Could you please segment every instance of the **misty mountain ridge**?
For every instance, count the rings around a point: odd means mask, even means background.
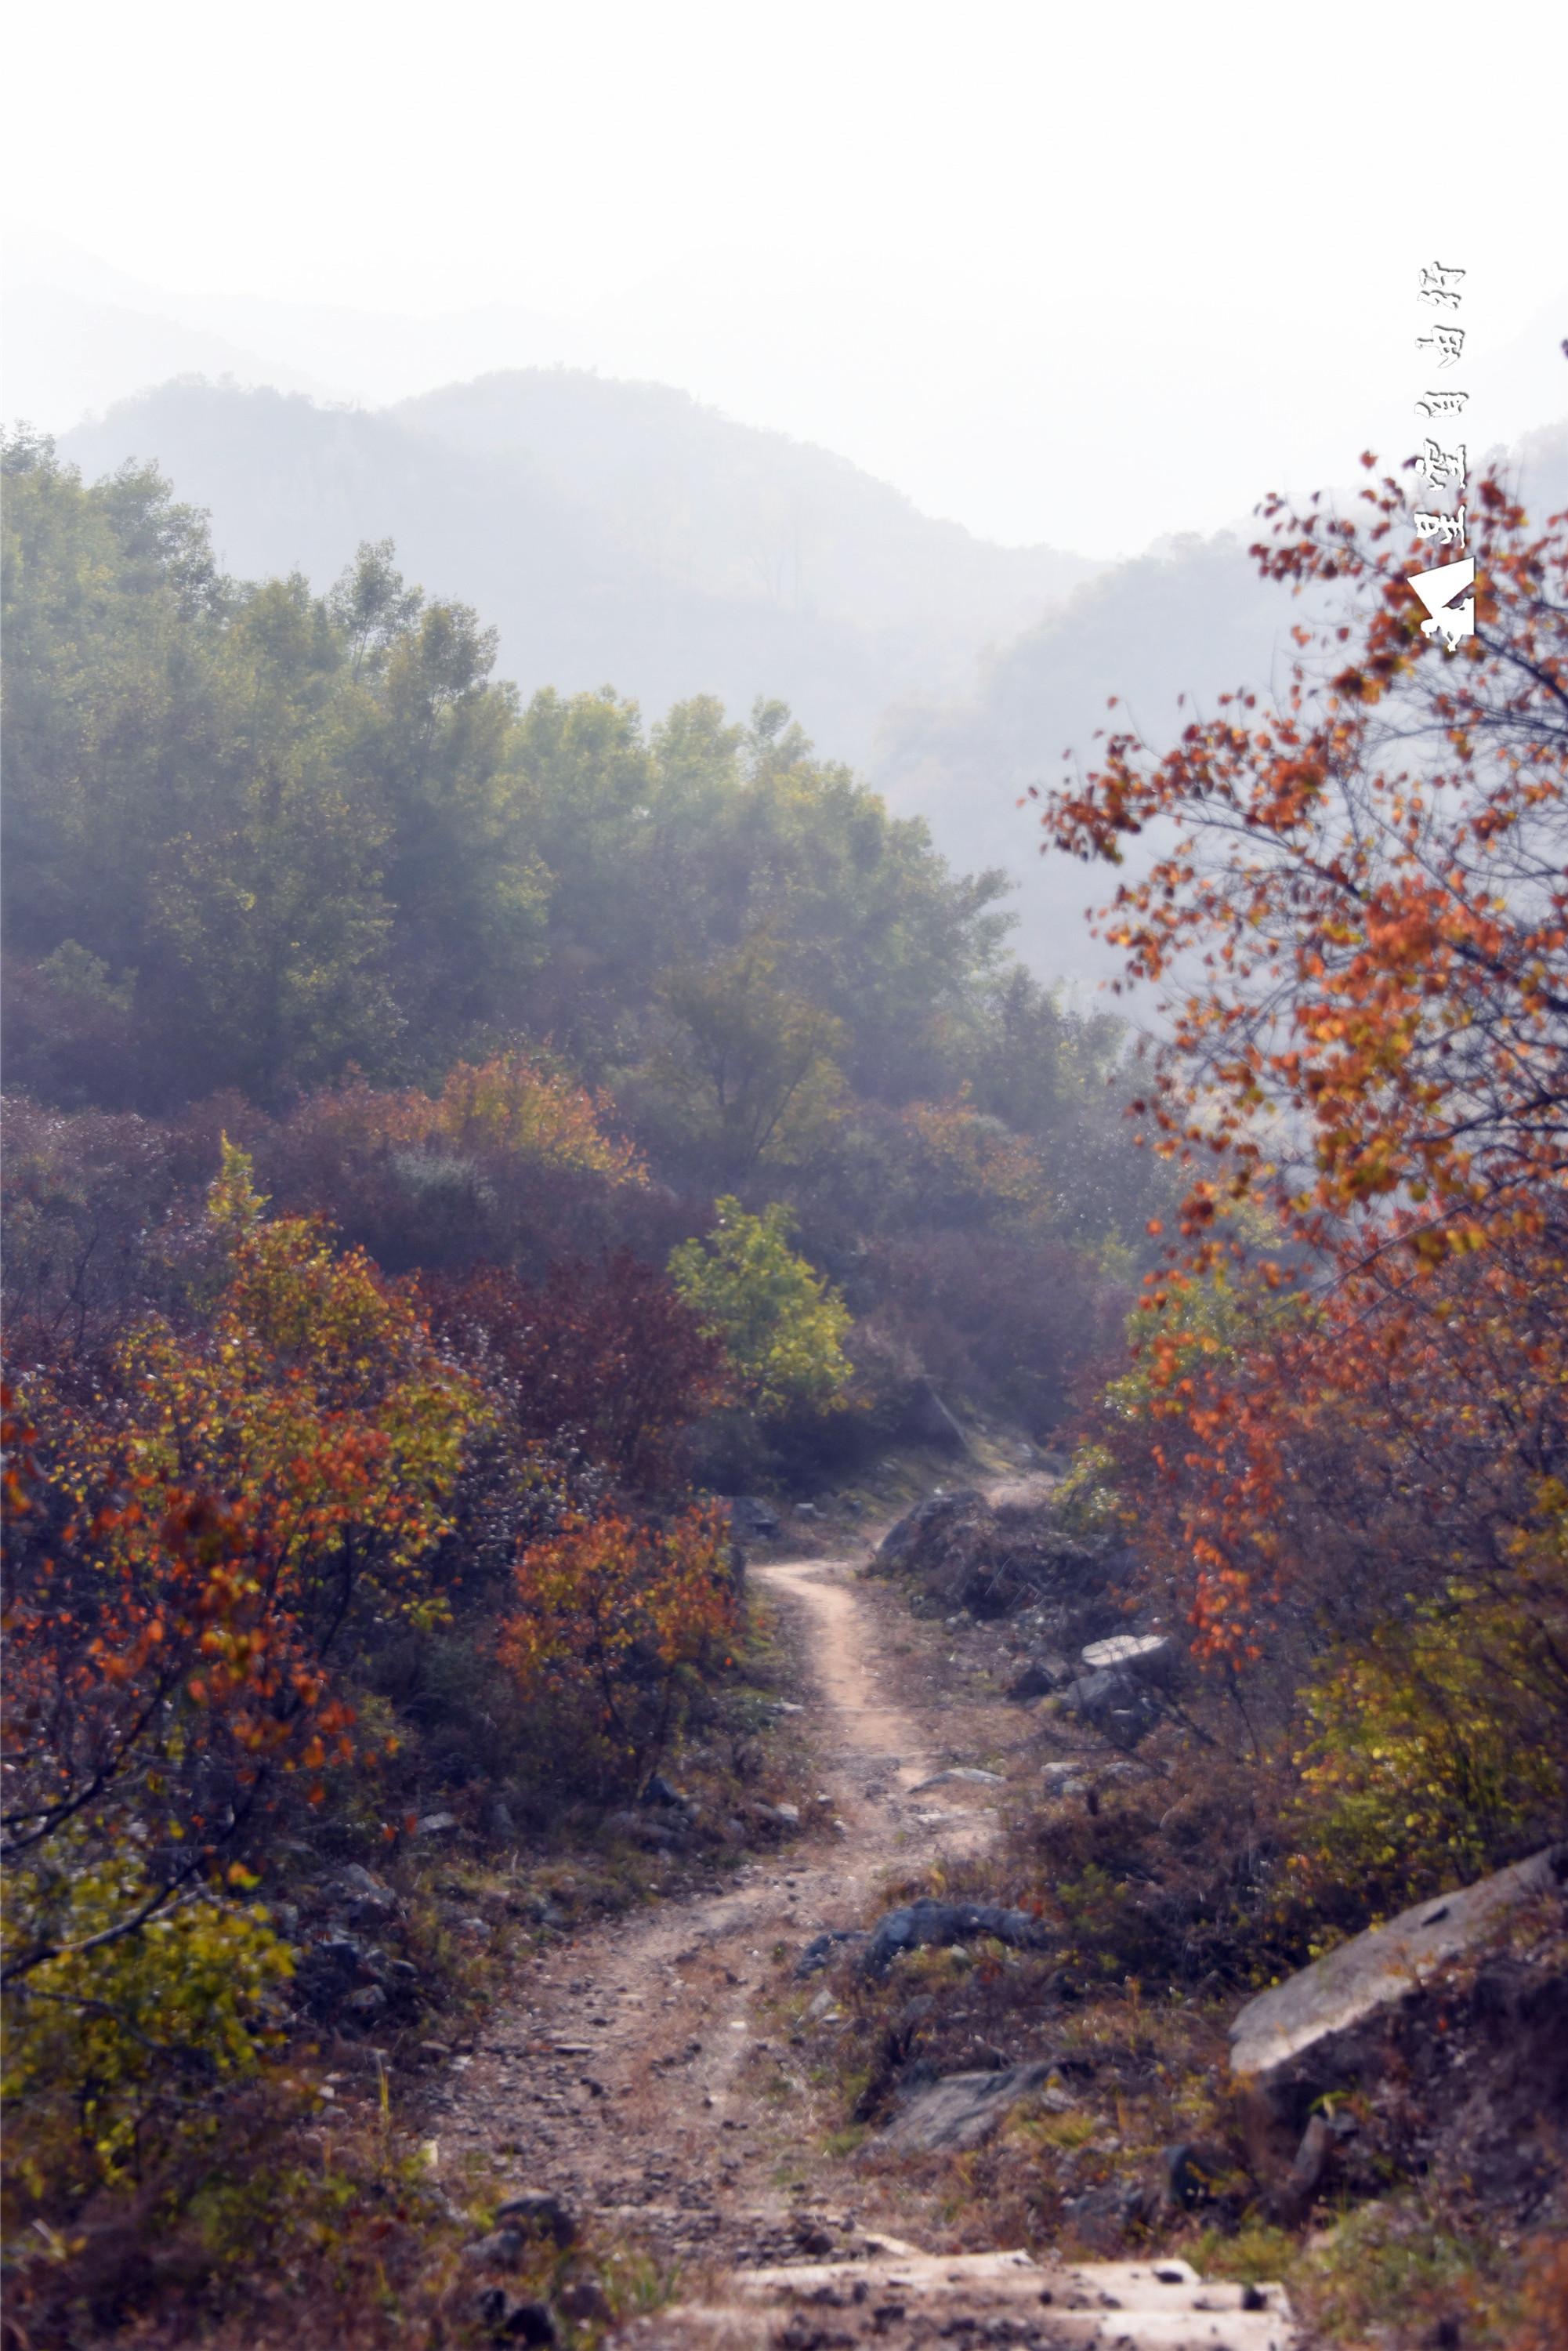
[[[833,453],[779,433],[744,425],[668,385],[609,380],[591,371],[559,368],[499,371],[401,403],[391,413],[456,447],[490,458],[527,462],[559,493],[586,506],[629,554],[670,585],[773,604],[799,614],[831,614],[867,628],[920,628],[935,621],[965,635],[1014,636],[1048,605],[1106,567],[1047,547],[998,547],[957,524],[925,516],[905,495]]]
[[[1247,551],[1253,529],[1169,538],[1134,560],[1108,567],[1048,548],[1003,548],[920,513],[906,496],[829,451],[732,420],[674,388],[554,367],[493,373],[379,411],[326,405],[304,394],[188,379],[165,384],[62,436],[62,452],[94,477],[133,457],[156,461],[183,497],[210,511],[221,560],[246,577],[302,570],[319,590],[338,576],[362,539],[393,538],[402,570],[432,594],[468,601],[499,633],[498,666],[527,695],[548,684],[565,693],[612,686],[653,716],[703,693],[744,714],[759,696],[786,700],[822,753],[858,767],[901,813],[924,818],[942,852],[962,868],[1003,865],[1018,883],[1019,952],[1044,977],[1108,977],[1118,960],[1088,935],[1083,912],[1107,894],[1108,875],[1058,858],[1040,860],[1022,794],[1060,776],[1063,753],[1089,757],[1110,698],[1153,740],[1239,684],[1267,689],[1290,656],[1288,592],[1260,581]],[[1518,453],[1527,495],[1541,511],[1568,501],[1568,425],[1534,434]]]
[[[1158,747],[1193,718],[1215,716],[1218,695],[1242,686],[1268,694],[1284,686],[1296,649],[1288,632],[1303,613],[1286,588],[1261,580],[1248,549],[1265,532],[1256,522],[1242,530],[1167,538],[1134,560],[1108,569],[998,653],[981,658],[971,692],[939,707],[922,701],[883,713],[871,775],[897,812],[922,816],[945,855],[969,867],[1001,864],[1018,880],[1019,950],[1039,971],[1108,979],[1121,969],[1121,956],[1088,935],[1083,911],[1112,897],[1116,879],[1106,869],[1029,853],[1035,822],[1020,798],[1060,781],[1071,761],[1090,763],[1097,733],[1130,728]],[[1527,435],[1509,456],[1520,495],[1537,522],[1568,504],[1568,422]]]
[[[653,715],[702,692],[745,711],[758,695],[788,700],[825,752],[866,766],[881,711],[905,696],[962,694],[977,654],[1009,639],[1097,570],[1090,560],[1046,549],[1002,549],[920,513],[903,495],[829,452],[729,420],[678,392],[562,369],[492,376],[387,412],[324,405],[303,395],[187,379],[162,385],[63,435],[62,451],[94,476],[132,458],[157,462],[183,497],[209,510],[221,559],[241,575],[302,569],[319,589],[337,577],[362,538],[393,538],[403,569],[433,593],[469,601],[499,631],[502,667],[527,694],[546,684],[569,692],[612,684]]]

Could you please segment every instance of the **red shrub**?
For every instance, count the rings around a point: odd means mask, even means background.
[[[502,1268],[487,1265],[461,1279],[427,1277],[423,1286],[434,1332],[472,1366],[522,1437],[541,1447],[572,1446],[628,1487],[662,1490],[676,1482],[682,1466],[684,1432],[726,1395],[723,1347],[704,1332],[664,1274],[622,1249],[593,1270],[580,1263],[553,1269],[541,1285],[530,1288]]]

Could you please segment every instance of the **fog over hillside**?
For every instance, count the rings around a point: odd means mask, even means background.
[[[1105,977],[1120,960],[1086,935],[1082,911],[1110,896],[1114,883],[1105,871],[1030,854],[1031,815],[1017,804],[1032,785],[1046,789],[1062,776],[1067,758],[1088,759],[1097,731],[1130,728],[1155,747],[1170,741],[1191,717],[1213,716],[1218,695],[1239,687],[1264,689],[1283,682],[1294,649],[1288,632],[1301,616],[1286,589],[1262,581],[1247,550],[1262,528],[1255,525],[1241,532],[1182,537],[1103,574],[980,666],[975,691],[941,705],[909,705],[885,714],[871,773],[895,810],[924,816],[943,852],[968,865],[1001,864],[1019,878],[1019,950],[1042,972]],[[1534,521],[1568,505],[1568,423],[1527,435],[1513,454],[1514,479]]]
[[[736,423],[665,384],[606,381],[585,371],[559,368],[498,372],[403,403],[392,413],[455,446],[493,458],[519,460],[593,513],[614,540],[663,581],[810,615],[830,614],[869,629],[939,630],[958,652],[987,637],[1008,638],[1034,622],[1047,604],[1106,567],[1047,547],[999,547],[955,524],[924,516],[904,494],[826,449]]]
[[[62,450],[94,478],[133,458],[157,462],[184,498],[210,511],[221,559],[241,577],[303,570],[318,589],[336,579],[362,540],[393,538],[402,568],[431,593],[468,601],[498,633],[498,669],[523,690],[616,688],[654,718],[678,700],[712,693],[741,715],[760,696],[786,700],[822,753],[865,772],[901,813],[925,817],[941,850],[965,869],[1003,865],[1018,881],[1019,951],[1043,977],[1099,979],[1113,967],[1087,932],[1083,913],[1105,894],[1105,875],[1034,853],[1034,825],[1019,796],[1061,776],[1063,754],[1088,757],[1114,693],[1122,713],[1155,741],[1230,687],[1269,685],[1290,655],[1291,598],[1260,581],[1247,551],[1253,528],[1181,538],[1109,568],[1050,548],[1002,548],[920,512],[903,494],[828,451],[737,423],[670,387],[542,368],[492,374],[380,412],[326,404],[303,394],[186,379],[147,392],[63,436]],[[1542,512],[1568,501],[1568,427],[1536,434],[1519,453],[1525,495]]]
[[[868,477],[898,485],[925,514],[959,520],[985,540],[1068,545],[1102,559],[1132,558],[1160,535],[1224,528],[1267,486],[1305,492],[1341,475],[1367,439],[1375,448],[1404,438],[1410,426],[1407,346],[1385,264],[1332,270],[1322,287],[1343,335],[1348,278],[1359,284],[1358,368],[1349,376],[1335,356],[1335,338],[1301,333],[1299,284],[1258,256],[1249,270],[1237,262],[1211,282],[1164,268],[1142,223],[1119,275],[1099,275],[1082,240],[1073,262],[1030,249],[1023,279],[1042,298],[1022,307],[1017,270],[987,275],[993,220],[956,272],[928,241],[898,266],[886,249],[809,263],[732,244],[705,190],[700,248],[628,269],[624,217],[613,253],[592,267],[560,270],[574,223],[556,213],[548,236],[508,246],[504,266],[475,274],[466,237],[430,284],[401,266],[392,282],[358,269],[331,294],[297,266],[268,286],[251,284],[232,253],[194,278],[159,268],[152,253],[106,236],[101,256],[29,209],[5,223],[0,267],[8,319],[0,409],[57,434],[190,371],[378,410],[399,402],[446,404],[446,387],[565,369],[622,385],[675,386],[770,437],[796,440],[851,458]],[[1470,290],[1479,304],[1466,385],[1491,435],[1509,439],[1561,408],[1560,254],[1504,300],[1495,265]],[[1247,338],[1230,333],[1218,282],[1239,266],[1256,303]],[[1228,228],[1257,241],[1227,193]],[[679,455],[647,413],[641,421],[673,459]]]
[[[91,476],[133,457],[157,461],[184,497],[210,510],[222,559],[241,575],[302,569],[319,588],[335,579],[362,538],[394,538],[402,567],[432,592],[470,601],[500,633],[500,665],[527,693],[549,683],[567,692],[611,684],[656,716],[678,699],[712,692],[742,712],[760,695],[788,699],[826,752],[863,765],[881,710],[909,693],[960,694],[980,650],[1005,642],[1095,568],[1049,549],[1004,549],[919,515],[907,499],[828,453],[729,423],[679,392],[553,371],[490,379],[390,413],[324,406],[301,396],[191,381],[165,385],[66,435],[61,446]]]

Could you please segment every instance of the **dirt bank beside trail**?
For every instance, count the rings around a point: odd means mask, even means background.
[[[642,2343],[846,2343],[924,2344],[936,2324],[962,2334],[971,2306],[1009,2330],[985,2339],[1044,2344],[1098,2338],[1048,2330],[1039,2290],[978,2273],[954,2285],[895,2283],[871,2307],[879,2234],[888,2260],[907,2263],[915,2243],[950,2254],[951,2241],[927,2199],[870,2179],[831,2147],[831,2097],[801,2076],[780,2011],[800,1949],[822,1930],[864,1925],[885,1871],[971,1851],[991,1834],[998,1784],[959,1780],[924,1789],[968,1726],[938,1687],[900,1697],[895,1613],[858,1578],[856,1562],[841,1558],[764,1563],[750,1571],[754,1591],[782,1612],[803,1664],[800,1690],[819,1764],[818,1790],[797,1840],[739,1870],[733,1889],[674,1904],[565,1943],[522,1973],[473,2054],[458,2059],[431,2108],[442,2168],[471,2153],[498,2159],[521,2186],[546,2188],[621,2226],[663,2270],[679,2266],[683,2309],[635,2324]],[[788,2292],[754,2280],[769,2311],[737,2304],[734,2276],[782,2263],[867,2257],[852,2292],[824,2273],[810,2289],[815,2302],[846,2310],[839,2329],[812,2332]],[[1207,2322],[1192,2341],[1249,2343]],[[1256,2346],[1285,2340],[1277,2325]]]

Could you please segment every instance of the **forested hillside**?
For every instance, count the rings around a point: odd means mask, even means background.
[[[1239,542],[1194,542],[1105,571],[1052,550],[1000,549],[917,514],[904,498],[828,454],[729,423],[680,393],[561,370],[488,376],[380,413],[329,409],[301,396],[183,381],[152,392],[66,436],[64,453],[93,476],[156,459],[183,499],[209,511],[224,566],[244,577],[303,571],[318,592],[330,588],[362,541],[392,537],[409,575],[477,609],[496,630],[497,667],[524,689],[596,690],[608,680],[655,723],[681,700],[710,694],[738,714],[759,697],[785,699],[816,741],[866,772],[900,812],[925,819],[943,853],[962,869],[995,864],[1019,885],[1017,952],[1041,979],[1103,977],[1110,967],[1087,936],[1082,873],[1067,860],[1042,869],[1019,828],[1018,795],[1055,769],[1064,746],[1086,753],[1115,692],[1155,725],[1175,714],[1178,694],[1211,694],[1244,676],[1263,684],[1291,618],[1285,600],[1262,587]]]
[[[1006,874],[969,869],[808,736],[781,698],[686,695],[648,717],[612,684],[518,686],[487,612],[418,584],[391,538],[366,533],[336,574],[232,572],[204,516],[147,463],[87,478],[41,438],[5,447],[5,1427],[6,2250],[24,2346],[596,2343],[685,2287],[678,2263],[832,2248],[834,2232],[779,2208],[789,2167],[853,2160],[884,2219],[917,2192],[928,2233],[1098,2254],[1186,2248],[1249,2315],[1286,2267],[1339,2344],[1487,2306],[1485,2351],[1551,2351],[1532,2327],[1563,2277],[1561,2188],[1564,1586],[1564,518],[1536,524],[1493,472],[1472,493],[1486,585],[1469,652],[1425,638],[1404,574],[1404,485],[1371,480],[1365,522],[1276,502],[1252,584],[1230,545],[1179,549],[1092,586],[995,667],[988,702],[903,739],[952,793],[971,734],[1012,808],[1053,698],[1113,687],[1129,611],[1162,691],[1235,659],[1234,691],[1167,727],[1124,695],[1064,789],[1012,815],[1103,914],[1118,969],[1166,1007],[1152,1051],[1051,989],[1014,955]],[[1521,1862],[1494,1934],[1321,2074],[1245,2076],[1223,2046],[1239,2006],[1394,1910]],[[298,475],[285,518],[360,461],[439,449],[423,430],[193,391],[193,412],[341,434],[329,466]],[[734,555],[699,500],[681,559],[719,597]],[[585,2064],[626,1950],[618,2095]],[[984,2105],[978,2137],[918,2137],[926,2091]],[[710,2015],[753,1987],[764,2032],[718,2054]],[[577,2169],[515,2193],[497,2167],[560,2147]],[[1296,618],[1267,692],[1254,594]],[[758,2130],[747,2204],[709,2142]],[[580,518],[528,476],[567,568]],[[678,2181],[663,2141],[672,2110],[695,2152]],[[830,1917],[808,1935],[794,1849]],[[997,1807],[994,1834],[926,1800]],[[434,514],[460,476],[423,475]]]
[[[1038,1268],[989,1314],[977,1291],[1006,1291],[1010,1234],[1131,1265],[1153,1179],[1122,1147],[1109,1080],[1120,1049],[1113,1021],[1068,1015],[1007,953],[1002,877],[961,875],[844,768],[821,761],[779,703],[733,721],[711,697],[680,705],[652,728],[612,693],[522,696],[495,677],[496,639],[469,608],[425,599],[396,569],[390,546],[368,547],[325,597],[295,576],[244,585],[217,570],[201,519],[146,469],[86,486],[42,446],[18,443],[9,455],[6,917],[11,969],[9,1083],[56,1107],[199,1120],[202,1102],[235,1095],[278,1137],[329,1116],[346,1139],[354,1100],[371,1105],[358,1148],[376,1163],[378,1254],[402,1267],[433,1252],[450,1261],[549,1247],[511,1195],[435,1142],[452,1071],[530,1063],[542,1088],[587,1087],[653,1179],[671,1231],[700,1226],[714,1191],[790,1200],[862,1316],[893,1316],[901,1347],[946,1284],[956,1327],[915,1344],[904,1375],[967,1367],[971,1343],[1042,1396],[1060,1394],[1040,1352],[1040,1317],[1089,1333],[1081,1308],[1059,1310]],[[605,1241],[652,1214],[646,1203],[595,1212]],[[370,1239],[371,1209],[300,1191]]]
[[[1062,775],[1064,753],[1089,759],[1111,700],[1153,739],[1240,684],[1264,692],[1287,663],[1296,611],[1281,590],[1260,580],[1242,535],[1183,539],[1110,568],[1044,549],[1003,549],[918,514],[905,498],[824,451],[734,423],[667,387],[610,381],[567,369],[487,375],[377,413],[322,406],[304,396],[183,381],[148,393],[66,436],[65,452],[92,476],[156,459],[183,499],[208,510],[225,568],[247,578],[302,570],[318,592],[330,589],[362,541],[393,537],[402,567],[440,596],[472,604],[496,632],[496,666],[523,690],[597,691],[607,680],[653,724],[683,701],[714,695],[735,716],[780,697],[831,758],[852,760],[899,813],[925,820],[936,847],[960,870],[995,866],[1015,884],[1016,953],[1043,981],[1102,982],[1115,967],[1082,922],[1090,893],[1074,861],[1036,857],[1017,816],[1019,795]],[[1568,495],[1568,440],[1561,428],[1531,436],[1514,468],[1539,512]]]
[[[907,499],[825,451],[729,422],[680,392],[561,370],[494,375],[382,413],[322,406],[304,397],[192,381],[163,386],[68,434],[63,449],[94,476],[132,459],[158,462],[183,496],[210,510],[225,564],[245,576],[301,568],[319,590],[330,585],[362,539],[393,536],[413,577],[477,606],[498,631],[504,671],[525,688],[595,689],[610,679],[653,718],[699,692],[745,711],[758,695],[787,698],[835,756],[864,761],[883,707],[908,692],[960,692],[977,651],[1009,639],[1096,567],[1051,549],[1002,549],[917,513]]]

